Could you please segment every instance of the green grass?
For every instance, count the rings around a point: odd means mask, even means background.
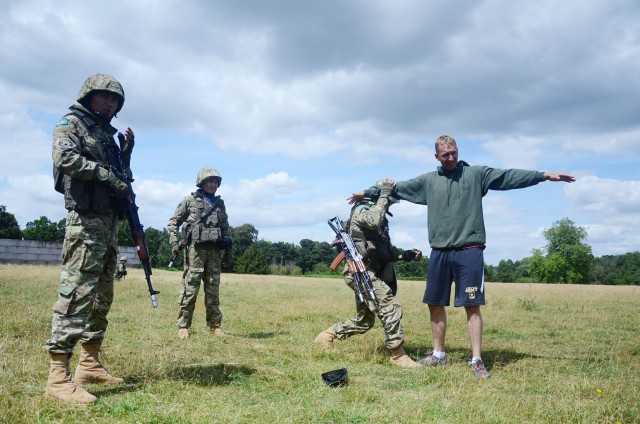
[[[640,287],[574,286],[487,283],[487,305],[482,309],[485,321],[483,358],[492,376],[489,380],[475,380],[467,363],[470,358],[464,310],[448,308],[447,351],[451,358],[448,367],[406,371],[390,365],[379,322],[365,335],[337,342],[338,353],[319,352],[312,341],[318,332],[354,314],[353,295],[339,279],[223,274],[221,292],[224,328],[234,336],[220,339],[209,335],[204,320],[203,300],[199,300],[190,339],[179,341],[175,322],[180,273],[155,270],[152,278],[159,294],[160,308],[152,309],[141,270],[131,269],[125,281],[116,283],[116,295],[104,348],[108,370],[126,379],[126,385],[87,387],[98,399],[93,406],[77,407],[44,398],[49,358],[41,346],[49,338],[51,313],[59,278],[59,267],[0,265],[0,422],[91,423],[411,423],[433,422],[452,423],[628,423],[639,422],[640,345],[638,327],[640,320]],[[432,344],[427,308],[421,303],[424,282],[401,281],[398,298],[403,305],[407,352],[414,358],[422,357]],[[347,366],[351,383],[344,388],[328,388],[319,377],[322,372]]]

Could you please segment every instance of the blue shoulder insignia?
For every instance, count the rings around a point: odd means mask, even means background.
[[[56,127],[63,125],[68,125],[68,121],[69,122],[67,118],[65,118],[61,120],[56,124]]]

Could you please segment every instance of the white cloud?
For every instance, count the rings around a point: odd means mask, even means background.
[[[302,235],[328,236],[327,218],[349,212],[343,197],[382,177],[409,178],[435,168],[432,140],[445,133],[458,139],[462,160],[504,168],[547,169],[575,173],[580,179],[574,184],[487,195],[484,203],[489,241],[486,257],[523,256],[543,242],[539,230],[566,216],[593,230],[594,253],[633,249],[640,230],[630,223],[637,218],[640,145],[637,99],[640,95],[640,11],[634,0],[541,2],[490,0],[473,3],[457,0],[439,4],[413,0],[297,3],[208,1],[127,2],[115,0],[101,10],[97,20],[93,4],[63,0],[27,0],[0,4],[0,62],[0,203],[18,215],[21,226],[44,213],[51,219],[64,216],[61,196],[52,190],[50,147],[52,126],[73,102],[82,82],[93,72],[108,72],[123,81],[127,99],[116,126],[132,126],[139,137],[133,161],[140,213],[144,226],[163,227],[180,199],[193,190],[193,177],[203,162],[213,162],[225,172],[221,190],[234,224],[253,223],[264,235],[298,242]],[[427,208],[403,203],[393,207],[392,229],[400,242],[428,250],[426,228]],[[620,243],[605,240],[608,232]]]

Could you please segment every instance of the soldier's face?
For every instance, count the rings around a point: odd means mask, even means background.
[[[212,178],[208,178],[210,179],[205,180],[202,185],[202,189],[209,194],[215,194],[220,183],[218,179]]]
[[[97,112],[111,118],[115,112],[119,104],[119,98],[115,95],[111,93],[107,92],[96,92],[91,98],[90,107],[93,112]]]
[[[453,145],[451,146],[439,146],[436,151],[435,157],[441,164],[443,168],[448,171],[455,169],[458,161],[458,151],[457,146]]]

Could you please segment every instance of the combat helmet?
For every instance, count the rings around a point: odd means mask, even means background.
[[[197,175],[196,182],[196,186],[201,188],[205,180],[209,178],[217,178],[219,181],[219,185],[221,185],[221,181],[222,179],[221,175],[217,170],[213,168],[205,167],[200,170]]]
[[[120,259],[121,262],[127,262],[127,260],[125,256],[122,256]]]
[[[114,115],[115,117],[122,108],[125,100],[125,96],[123,88],[120,82],[112,76],[98,73],[88,77],[81,88],[77,96],[77,101],[86,108],[89,108],[89,104],[92,93],[96,91],[106,91],[116,95],[119,99],[119,103]]]

